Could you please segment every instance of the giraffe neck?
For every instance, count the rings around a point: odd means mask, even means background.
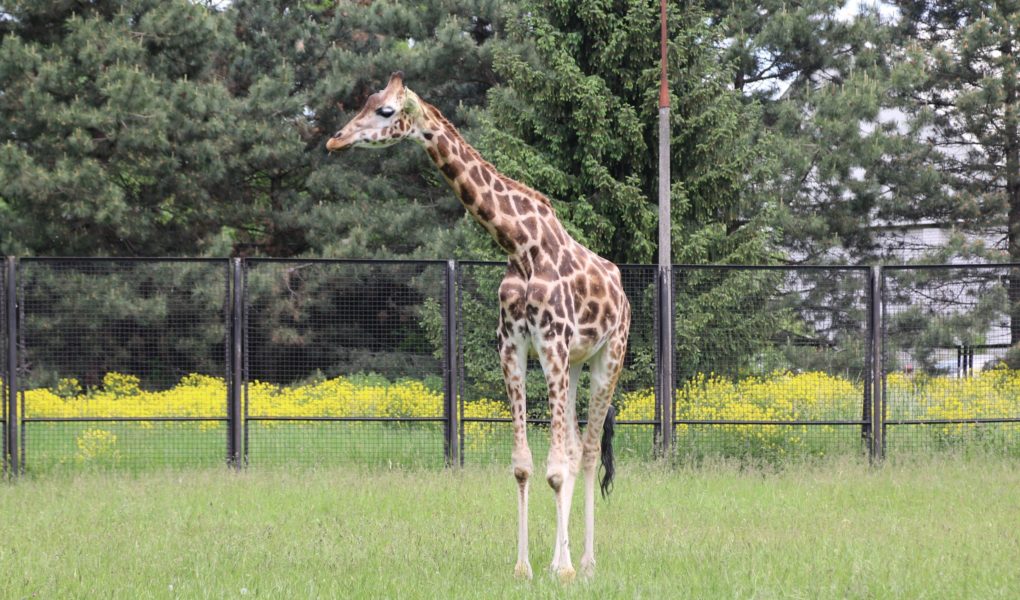
[[[495,167],[485,160],[434,107],[426,105],[430,117],[423,131],[421,140],[429,156],[443,174],[466,209],[490,234],[523,274],[530,275],[541,261],[540,255],[556,255],[558,250],[569,243],[571,239],[557,218],[548,199],[540,193],[498,172]]]

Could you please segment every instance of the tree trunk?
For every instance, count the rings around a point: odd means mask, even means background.
[[[1003,53],[1004,117],[1003,128],[1006,169],[1005,174],[1006,198],[1008,205],[1008,251],[1010,263],[1020,263],[1020,139],[1018,139],[1018,97],[1017,82],[1018,71],[1013,39],[1009,37],[1002,46]],[[1020,268],[1013,268],[1010,272],[1008,287],[1008,293],[1010,316],[1010,341],[1014,353],[1020,349]]]

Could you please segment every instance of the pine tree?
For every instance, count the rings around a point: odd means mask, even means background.
[[[1008,3],[984,2],[896,2],[902,14],[898,29],[905,40],[905,70],[913,66],[900,89],[901,107],[922,126],[926,140],[939,151],[930,158],[946,176],[946,184],[953,190],[954,218],[1002,229],[1001,248],[1014,260],[1020,260],[1020,136],[1019,52],[1020,6]]]
[[[113,3],[13,2],[1,23],[0,114],[8,126],[0,135],[0,243],[4,252],[17,254],[212,255],[236,254],[364,256],[435,254],[449,236],[435,235],[459,221],[462,213],[421,155],[409,146],[390,154],[328,158],[322,143],[393,70],[404,69],[417,89],[459,122],[461,106],[481,105],[492,82],[490,43],[501,27],[498,2],[440,0],[408,6],[402,3],[237,1],[221,11],[184,0],[133,0]]]
[[[214,192],[225,187],[228,173],[220,159],[234,153],[232,100],[217,80],[214,58],[223,32],[217,14],[185,1],[161,2],[140,0],[128,3],[15,2],[8,9],[0,52],[0,119],[6,124],[0,135],[0,187],[7,216],[0,242],[7,253],[95,254],[172,254],[189,247],[193,254],[200,241],[217,233],[220,212],[228,201]]]
[[[946,194],[938,216],[971,236],[942,254],[944,258],[958,254],[1008,258],[1012,262],[1020,262],[1020,79],[1020,7],[1015,3],[971,1],[967,2],[914,1],[894,2],[901,14],[897,30],[904,39],[904,59],[898,98],[902,110],[912,119],[914,129],[934,148],[928,159],[941,175]],[[1012,270],[1007,284],[1011,343],[1020,347],[1020,272]],[[1020,364],[1020,352],[1014,351],[1013,361]]]
[[[388,153],[327,156],[322,144],[394,70],[404,69],[415,88],[459,123],[461,106],[479,106],[493,80],[489,42],[500,30],[497,2],[439,1],[408,6],[402,3],[237,1],[220,10],[182,0],[133,0],[113,3],[20,2],[5,8],[12,18],[0,21],[0,115],[7,126],[0,135],[0,251],[23,255],[201,255],[371,257],[409,255],[437,256],[452,238],[441,233],[462,219],[463,212],[421,151],[409,145]],[[251,276],[252,314],[269,314],[268,335],[279,342],[278,348],[328,372],[352,356],[362,356],[354,369],[372,366],[349,332],[369,329],[397,332],[379,343],[394,353],[422,341],[418,303],[432,292],[424,278],[382,269],[374,278],[379,304],[398,306],[351,323],[290,322],[295,295],[273,295],[281,281]],[[330,308],[338,297],[361,297],[360,279],[321,269],[302,278],[295,290],[305,320]],[[127,274],[110,273],[104,280],[111,306],[136,306],[146,287],[135,287]],[[58,329],[82,313],[84,298],[63,297],[51,327]],[[216,329],[221,311],[213,309],[181,345],[199,344]],[[216,280],[195,276],[187,282],[204,301],[220,307]],[[97,340],[111,364],[159,356],[132,356],[110,338]],[[37,351],[44,357],[62,342],[55,337]],[[89,326],[102,331],[104,316],[93,315]],[[214,353],[194,357],[214,365]]]
[[[892,85],[890,73],[895,46],[890,24],[874,9],[863,7],[853,16],[839,0],[813,0],[793,3],[765,1],[722,0],[708,4],[724,33],[724,50],[737,67],[734,84],[750,102],[760,103],[780,161],[782,176],[779,180],[783,242],[788,261],[800,263],[861,263],[883,258],[885,250],[875,225],[907,218],[904,205],[938,193],[937,178],[923,161],[926,148],[898,131],[887,99]]]
[[[492,40],[502,30],[500,3],[488,1],[441,1],[409,5],[399,2],[342,3],[322,13],[321,52],[312,51],[306,42],[306,52],[321,58],[322,63],[308,85],[309,126],[317,133],[315,152],[306,158],[314,169],[305,180],[310,204],[294,211],[295,218],[319,253],[332,256],[461,256],[456,247],[475,230],[463,227],[465,213],[422,150],[413,144],[403,144],[378,152],[346,153],[340,156],[327,156],[321,151],[322,141],[347,121],[363,104],[368,95],[382,88],[392,71],[402,70],[409,87],[445,113],[459,128],[471,129],[465,119],[468,110],[485,103],[485,93],[496,80],[492,70]]]
[[[785,261],[795,264],[864,264],[903,259],[901,249],[891,243],[896,227],[908,228],[920,221],[937,221],[940,207],[948,206],[938,170],[928,159],[933,151],[902,114],[895,101],[897,87],[907,72],[898,62],[902,49],[889,14],[863,4],[854,9],[839,0],[808,0],[801,2],[719,0],[708,4],[723,32],[723,50],[738,67],[733,82],[748,102],[760,104],[781,167],[776,189],[781,205],[779,212]],[[850,271],[800,270],[788,296],[790,309],[796,316],[782,328],[786,359],[797,366],[826,363],[826,368],[863,375],[865,353],[861,343],[866,317],[864,278]],[[842,352],[820,352],[826,348],[840,348]]]
[[[490,92],[491,121],[480,143],[499,167],[548,194],[573,232],[597,251],[619,262],[650,261],[656,244],[658,8],[653,1],[622,2],[526,2],[510,27],[510,39],[529,46],[504,47],[497,53],[495,69],[507,81]],[[671,13],[669,57],[672,95],[672,146],[674,257],[681,261],[759,261],[767,259],[770,248],[769,204],[763,193],[773,162],[759,136],[758,113],[728,87],[731,75],[710,43],[714,36],[700,10],[686,9]]]
[[[746,94],[764,102],[767,122],[782,144],[780,148],[788,188],[783,192],[785,244],[796,261],[865,263],[884,260],[937,262],[964,259],[1017,260],[1010,223],[1020,221],[1014,190],[1019,190],[1016,124],[1016,49],[1017,9],[1002,3],[909,1],[892,3],[899,11],[883,16],[868,8],[852,19],[837,13],[838,2],[810,2],[778,6],[767,3],[741,3],[723,19],[731,52],[743,58],[744,80],[754,80],[756,72],[781,78],[786,88],[781,96],[750,91]],[[900,252],[884,238],[885,232],[905,231],[919,223],[929,223],[948,232],[946,243]],[[975,341],[987,332],[937,331],[939,320],[930,320],[926,337]],[[1010,306],[1020,306],[1020,278],[1010,277]],[[1020,340],[1020,311],[1003,308],[1014,313],[1012,340]]]

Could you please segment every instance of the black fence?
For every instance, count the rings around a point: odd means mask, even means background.
[[[1020,371],[1008,368],[1020,368],[1020,265],[941,265],[922,268],[886,267],[883,274],[884,401],[886,406],[886,442],[890,449],[925,448],[932,445],[965,448],[977,446],[1016,454],[1020,431]]]
[[[496,346],[497,288],[506,265],[480,262],[234,259],[8,259],[0,277],[3,387],[2,436],[6,468],[11,472],[77,468],[142,468],[160,466],[356,463],[438,466],[508,460],[512,436]],[[666,455],[693,462],[712,456],[774,461],[795,457],[979,448],[1020,454],[1020,371],[1008,367],[1019,359],[1012,351],[1020,337],[1020,282],[1014,265],[859,268],[806,267],[678,266],[665,278],[655,266],[631,265],[620,268],[633,310],[628,356],[615,400],[619,410],[616,447],[622,458]],[[529,440],[536,457],[544,456],[549,416],[542,370],[533,362],[527,377]],[[662,282],[672,280],[670,314],[663,307]],[[581,379],[578,414],[585,414],[587,381]],[[663,381],[662,364],[671,364],[672,381]],[[672,320],[671,339],[661,335]]]

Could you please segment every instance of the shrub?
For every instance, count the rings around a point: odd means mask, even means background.
[[[707,449],[730,456],[781,457],[792,453],[823,454],[831,450],[836,427],[781,424],[802,421],[850,421],[862,419],[863,383],[819,372],[797,373],[777,372],[735,381],[713,374],[700,374],[684,383],[676,393],[676,419],[691,421],[724,421],[718,425],[678,424],[675,439],[678,449],[703,455]],[[338,377],[289,386],[257,381],[248,383],[248,415],[283,417],[334,417],[437,418],[443,416],[443,392],[414,379],[390,382],[379,376]],[[137,376],[108,372],[100,387],[85,389],[74,379],[60,379],[54,389],[42,388],[25,391],[25,417],[158,417],[177,416],[219,419],[226,415],[227,385],[223,379],[201,374],[186,375],[174,388],[158,391],[141,390]],[[889,373],[886,382],[887,413],[890,419],[975,419],[1020,416],[1020,371],[998,368],[963,378]],[[940,445],[957,445],[974,440],[1016,441],[1001,434],[1009,428],[967,423],[945,423],[911,431],[926,431]],[[652,420],[655,413],[654,390],[644,389],[621,394],[618,420]],[[103,436],[102,430],[87,430],[77,441],[82,462],[104,453],[112,455],[117,436]],[[510,413],[506,400],[484,398],[464,403],[464,417],[509,419]],[[463,427],[469,450],[482,451],[506,425],[468,421]],[[200,429],[220,426],[217,420],[199,422]],[[780,424],[743,424],[738,421],[772,421]],[[153,428],[153,422],[141,421],[139,427]]]

